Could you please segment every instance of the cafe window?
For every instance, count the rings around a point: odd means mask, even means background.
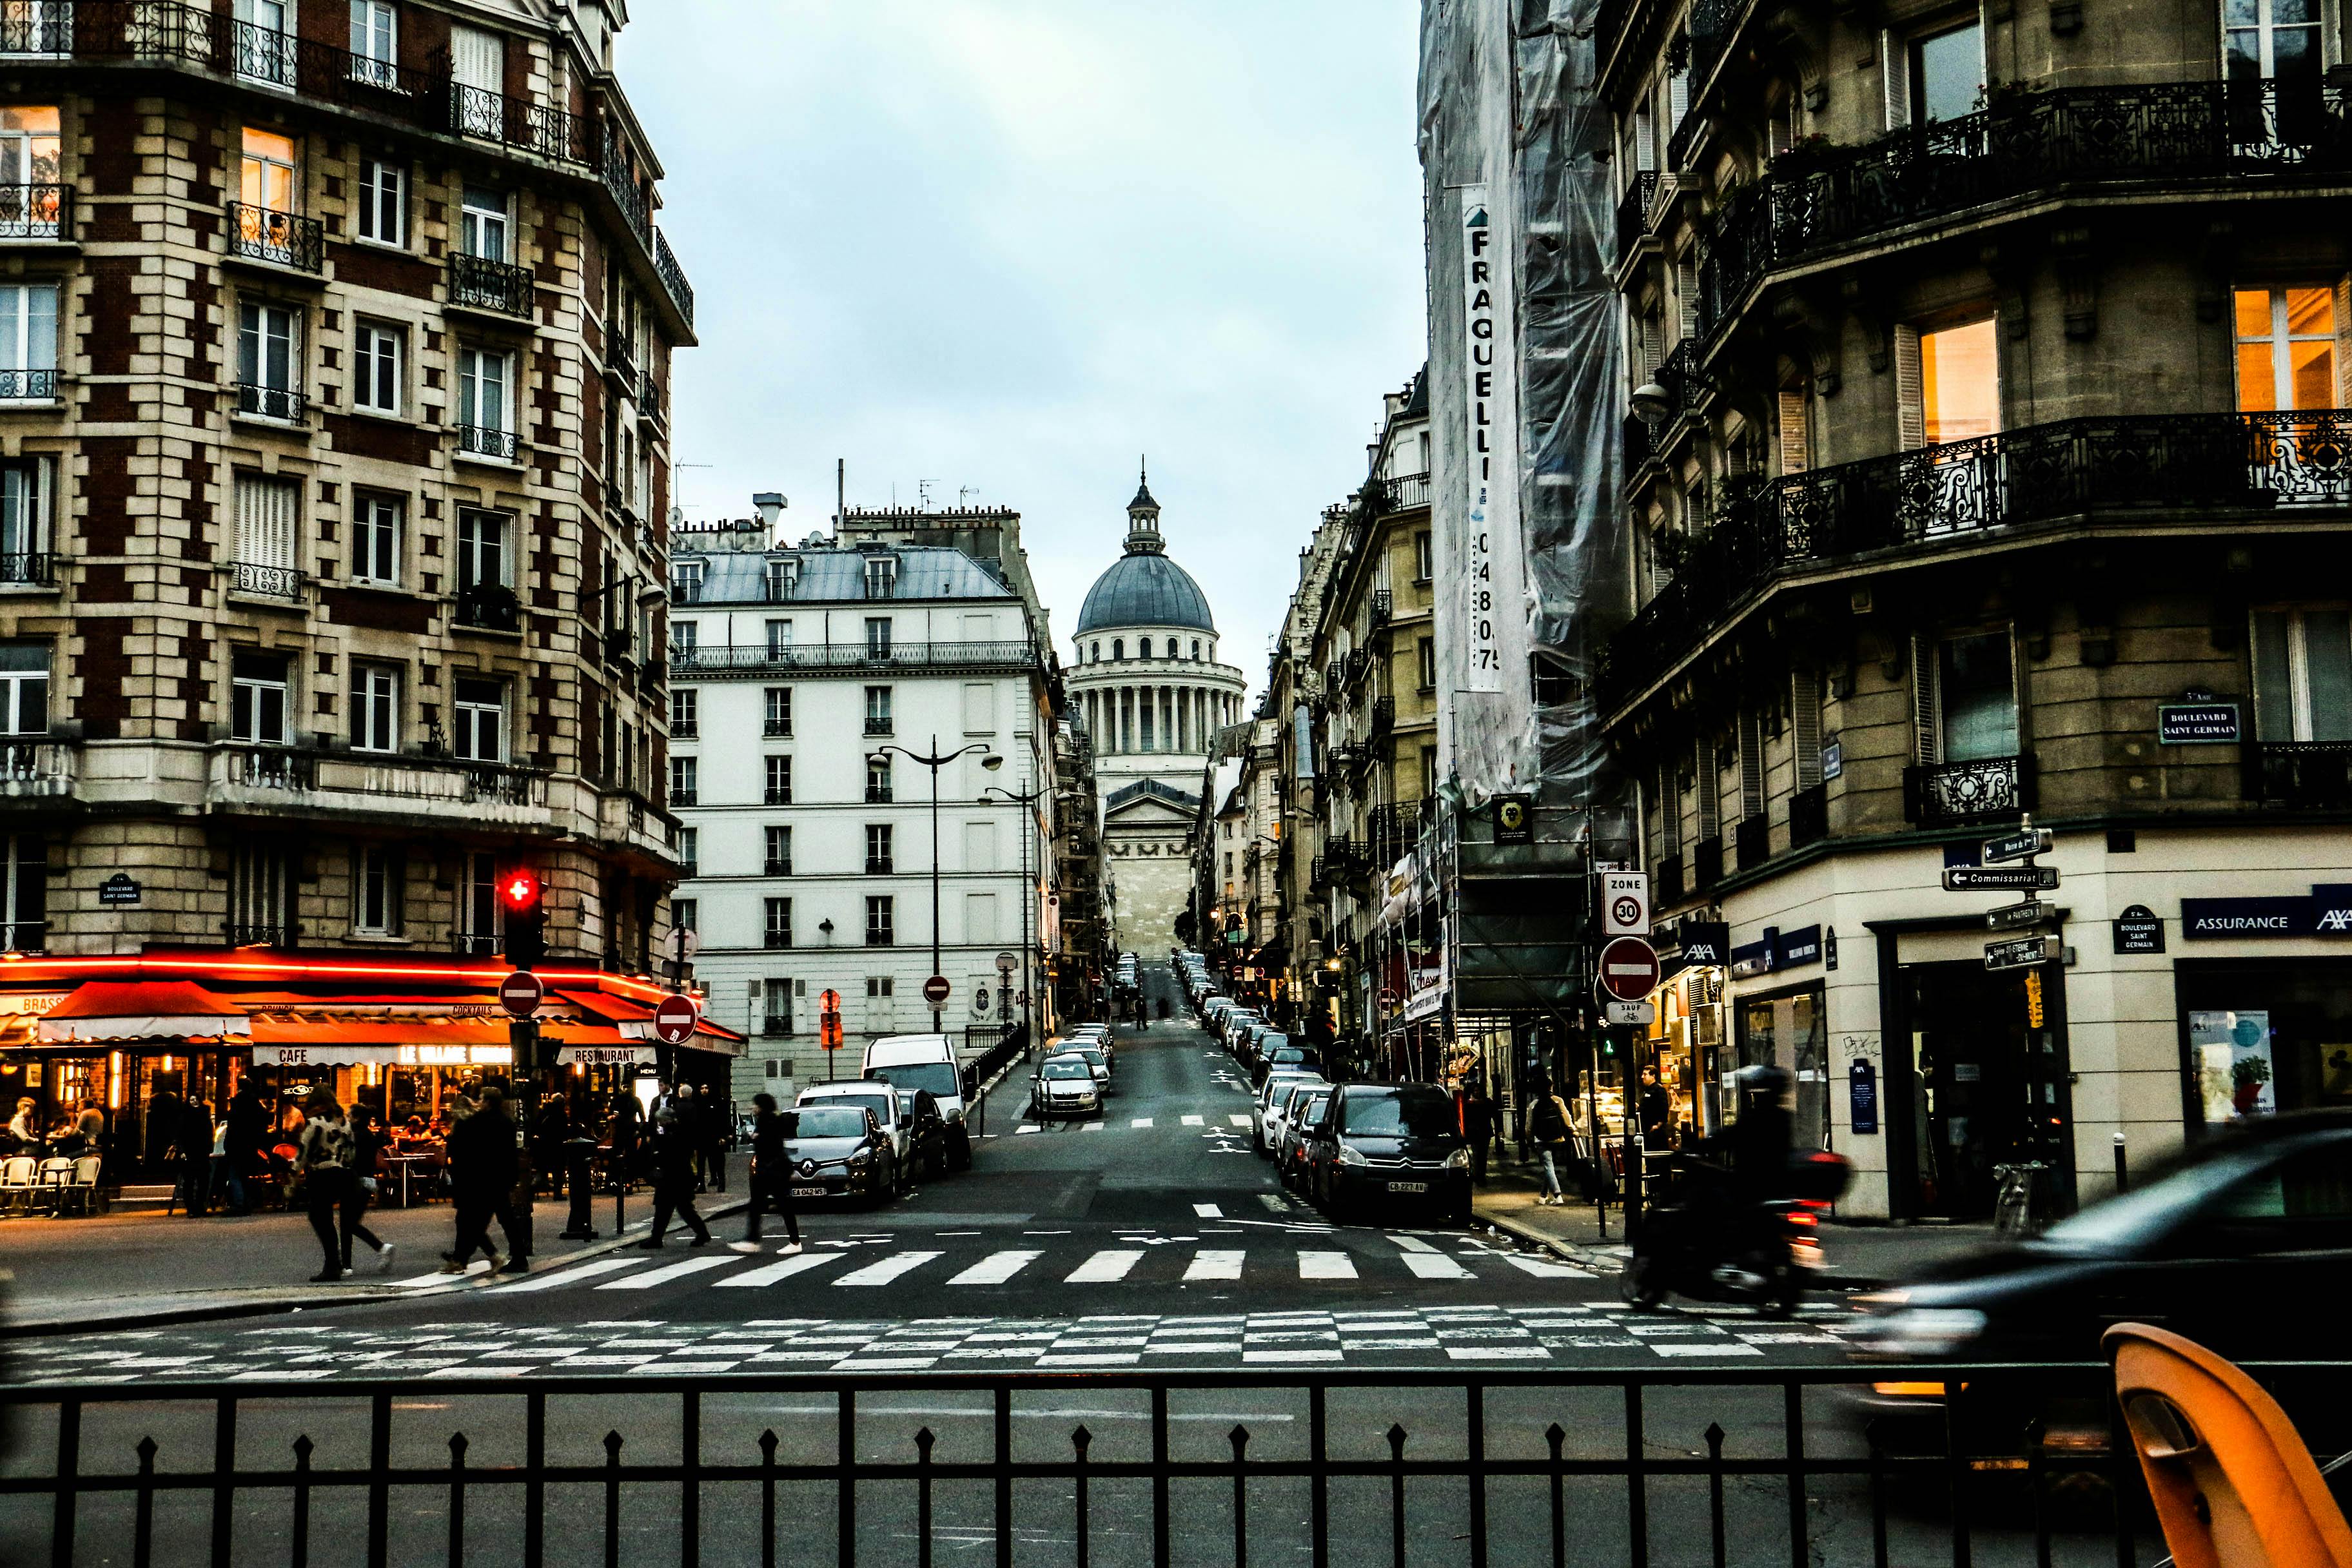
[[[45,734],[49,728],[48,695],[52,650],[47,642],[0,642],[0,734],[16,737]]]
[[[398,847],[370,842],[358,847],[354,858],[353,929],[356,934],[391,937],[401,935],[404,873],[403,857]]]
[[[455,755],[463,760],[494,763],[505,761],[507,747],[506,683],[493,679],[458,677],[455,683]]]
[[[2331,607],[2262,609],[2253,613],[2254,701],[2257,738],[2266,742],[2352,742],[2352,609]]]
[[[1906,450],[1989,436],[2000,429],[2000,400],[1998,363],[1998,339],[1994,321],[1990,318],[1945,330],[1923,332],[1905,323],[1895,328],[1900,446]]]
[[[1920,762],[1958,763],[2014,757],[2019,752],[2019,725],[2011,639],[2006,631],[1958,637],[1926,646],[1914,673]]]
[[[407,171],[405,164],[378,158],[364,158],[360,164],[355,226],[358,238],[383,246],[405,248],[406,217]]]
[[[231,738],[236,742],[273,745],[286,744],[289,739],[289,721],[291,710],[289,660],[282,654],[239,650],[231,655]]]
[[[399,327],[383,322],[362,321],[355,325],[353,338],[353,407],[371,413],[397,416],[402,411],[404,352],[404,334]]]
[[[2336,316],[2334,294],[2327,287],[2242,289],[2235,291],[2238,408],[2245,412],[2336,408],[2339,402],[2336,357]]]
[[[401,538],[404,505],[400,498],[355,491],[352,527],[352,578],[378,585],[396,585],[400,580]]]
[[[350,743],[354,750],[385,752],[397,752],[399,744],[400,674],[397,668],[388,665],[354,662],[352,668],[350,721]]]

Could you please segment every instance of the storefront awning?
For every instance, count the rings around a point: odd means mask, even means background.
[[[446,1018],[404,1022],[353,1021],[294,1014],[261,1014],[250,1019],[255,1065],[288,1067],[377,1065],[412,1067],[510,1066],[513,1054],[506,1025],[489,1019]]]
[[[191,981],[89,982],[84,984],[40,1018],[37,1034],[43,1044],[117,1042],[144,1040],[180,1041],[248,1035],[250,1019],[241,1008]]]
[[[630,999],[598,991],[565,989],[554,993],[562,1003],[590,1017],[600,1019],[612,1026],[622,1038],[653,1044],[653,1009]],[[687,1047],[730,1056],[739,1055],[745,1037],[710,1022],[707,1016],[698,1021],[695,1036],[686,1043]]]

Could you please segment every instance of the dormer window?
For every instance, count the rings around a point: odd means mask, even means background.
[[[765,596],[771,602],[782,602],[792,597],[798,584],[800,563],[796,557],[768,559],[765,568]]]
[[[898,564],[897,558],[889,556],[874,556],[865,562],[865,582],[866,596],[871,600],[894,597]]]
[[[672,601],[677,604],[692,604],[699,602],[706,576],[707,563],[699,560],[682,560],[672,563],[671,573]]]

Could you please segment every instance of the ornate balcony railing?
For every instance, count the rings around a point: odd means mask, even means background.
[[[296,926],[290,922],[282,924],[268,924],[233,921],[225,923],[224,928],[227,945],[240,948],[250,947],[291,948],[296,945]]]
[[[867,856],[866,859],[866,874],[871,876],[889,875],[893,873],[895,862],[892,857]]]
[[[232,563],[234,591],[242,595],[297,601],[303,597],[307,580],[304,572],[292,567],[241,561]]]
[[[1386,626],[1393,618],[1393,591],[1387,589],[1377,589],[1370,595],[1370,625],[1375,628]]]
[[[53,402],[58,396],[58,371],[54,369],[0,369],[0,402]]]
[[[460,590],[457,600],[455,618],[457,625],[472,629],[510,633],[520,631],[520,605],[514,590],[499,585],[479,585]]]
[[[781,878],[793,876],[793,863],[789,858],[763,858],[763,875],[770,878]]]
[[[520,448],[520,439],[517,432],[471,425],[460,424],[455,426],[460,451],[466,454],[505,462],[517,461]]]
[[[70,239],[73,236],[71,218],[73,186],[57,184],[0,184],[0,241]]]
[[[678,263],[667,245],[666,237],[656,228],[653,240],[653,260],[656,271],[690,329],[694,319],[694,293]]]
[[[241,202],[227,203],[228,224],[227,241],[228,255],[316,274],[323,268],[323,226],[319,220]]]
[[[2031,756],[2011,756],[1919,765],[1906,768],[1904,778],[1906,818],[1916,826],[1930,827],[1995,822],[2032,811],[2035,805],[2035,777]]]
[[[241,381],[236,385],[238,413],[293,424],[301,424],[307,416],[307,398],[301,391],[292,388],[270,386]]]
[[[1696,340],[1687,338],[1680,339],[1658,366],[1655,375],[1658,383],[1668,394],[1672,409],[1676,416],[1698,412],[1710,385],[1700,367],[1700,349]]]
[[[1620,202],[1616,214],[1617,258],[1621,263],[1649,232],[1649,211],[1659,185],[1659,174],[1654,171],[1643,171],[1635,174]]]
[[[448,89],[448,128],[458,136],[497,142],[554,161],[579,163],[588,163],[584,123],[562,109],[533,100],[521,99],[488,89],[452,82]]]
[[[487,310],[527,319],[533,314],[533,279],[530,268],[499,260],[457,252],[448,258],[448,302],[454,306]]]
[[[1765,179],[1728,201],[1708,228],[1701,270],[1702,331],[1712,336],[1767,270],[1906,225],[2062,186],[2111,186],[2148,181],[2166,187],[2212,181],[2268,183],[2296,176],[2339,175],[2352,166],[2352,130],[2347,129],[2346,89],[2335,85],[2210,81],[2079,88],[2011,96],[1977,113],[1906,128],[1861,146],[1794,152],[1775,159]]]
[[[704,646],[674,651],[673,679],[698,675],[826,669],[877,671],[942,665],[1027,668],[1036,664],[1035,647],[1027,641],[1003,640],[965,642],[895,641],[886,648],[876,649],[864,643],[781,643],[774,645]]]
[[[54,582],[54,556],[47,551],[0,552],[0,585],[47,585]]]
[[[1391,698],[1382,697],[1374,700],[1370,708],[1370,733],[1374,736],[1384,734],[1392,730],[1395,717],[1395,700]]]
[[[1425,472],[1395,477],[1387,482],[1381,510],[1384,514],[1391,514],[1429,506],[1431,501],[1430,476]]]
[[[2273,806],[2352,810],[2352,742],[2259,742],[2246,744],[2246,797]]]
[[[1614,703],[1656,675],[1788,569],[1867,552],[1927,547],[2002,528],[2113,511],[2182,509],[2276,512],[2291,508],[2352,508],[2352,409],[2242,414],[2117,416],[2063,421],[1808,471],[1729,494],[1672,580],[1607,646],[1599,679],[1603,702]]]

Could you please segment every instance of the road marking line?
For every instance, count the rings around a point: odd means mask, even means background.
[[[395,1286],[402,1289],[413,1289],[450,1284],[462,1277],[437,1271],[396,1281]],[[476,1259],[468,1263],[463,1278],[470,1278],[488,1271],[489,1266],[487,1259]]]
[[[1217,1204],[1197,1203],[1193,1206],[1193,1211],[1198,1217],[1208,1218],[1223,1218],[1222,1207]]]
[[[643,1260],[625,1258],[614,1258],[598,1260],[497,1288],[503,1293],[542,1290],[562,1287],[592,1277],[631,1266]]]
[[[1201,1115],[1194,1114],[1181,1116],[1181,1124],[1185,1126],[1197,1127],[1205,1125],[1205,1118]]]
[[[1242,1250],[1204,1249],[1197,1253],[1183,1277],[1186,1281],[1205,1280],[1236,1280],[1240,1279],[1246,1252]]]
[[[1341,1252],[1301,1251],[1297,1254],[1299,1277],[1303,1279],[1353,1279],[1358,1278],[1358,1271],[1352,1258]]]
[[[1154,1125],[1154,1119],[1150,1117],[1139,1117],[1131,1119],[1130,1123],[1131,1128],[1138,1129],[1149,1129]]]
[[[839,1253],[803,1254],[784,1258],[775,1263],[714,1281],[714,1286],[727,1288],[758,1288],[772,1284],[846,1256]]]
[[[1035,1133],[1042,1130],[1035,1124],[1021,1124],[1014,1129],[1016,1134]]]
[[[1141,1250],[1105,1250],[1096,1252],[1066,1278],[1066,1283],[1114,1282],[1124,1279],[1145,1255]]]
[[[1086,1132],[1097,1132],[1103,1130],[1104,1123],[1099,1120],[1082,1124],[1080,1131]]]
[[[954,1276],[947,1282],[950,1285],[989,1285],[1004,1283],[1043,1254],[1038,1250],[1003,1250],[993,1254]]]
[[[1538,1279],[1582,1279],[1591,1277],[1586,1271],[1558,1260],[1505,1254],[1505,1261],[1525,1272]]]
[[[833,1282],[837,1286],[877,1286],[889,1282],[920,1266],[944,1255],[936,1251],[922,1251],[901,1254],[880,1260],[843,1276]]]
[[[1496,1346],[1493,1347],[1447,1347],[1446,1352],[1450,1360],[1458,1361],[1549,1359],[1549,1352],[1541,1346]]]
[[[1735,1356],[1762,1356],[1765,1352],[1757,1346],[1742,1343],[1726,1343],[1717,1342],[1698,1343],[1651,1342],[1647,1347],[1661,1357]]]
[[[1432,1253],[1437,1250],[1432,1245],[1414,1237],[1401,1235],[1393,1235],[1389,1238],[1402,1250],[1411,1253]]]
[[[1252,1121],[1249,1116],[1238,1113],[1228,1113],[1228,1121],[1231,1126],[1246,1128],[1252,1126]]]
[[[1285,1199],[1278,1194],[1260,1192],[1257,1195],[1260,1202],[1269,1210],[1277,1214],[1288,1213],[1288,1207]]]
[[[1464,1279],[1474,1278],[1470,1271],[1444,1254],[1407,1252],[1403,1259],[1410,1271],[1419,1279]]]
[[[611,1281],[595,1287],[599,1289],[642,1289],[737,1261],[731,1255],[690,1258],[646,1272]]]

